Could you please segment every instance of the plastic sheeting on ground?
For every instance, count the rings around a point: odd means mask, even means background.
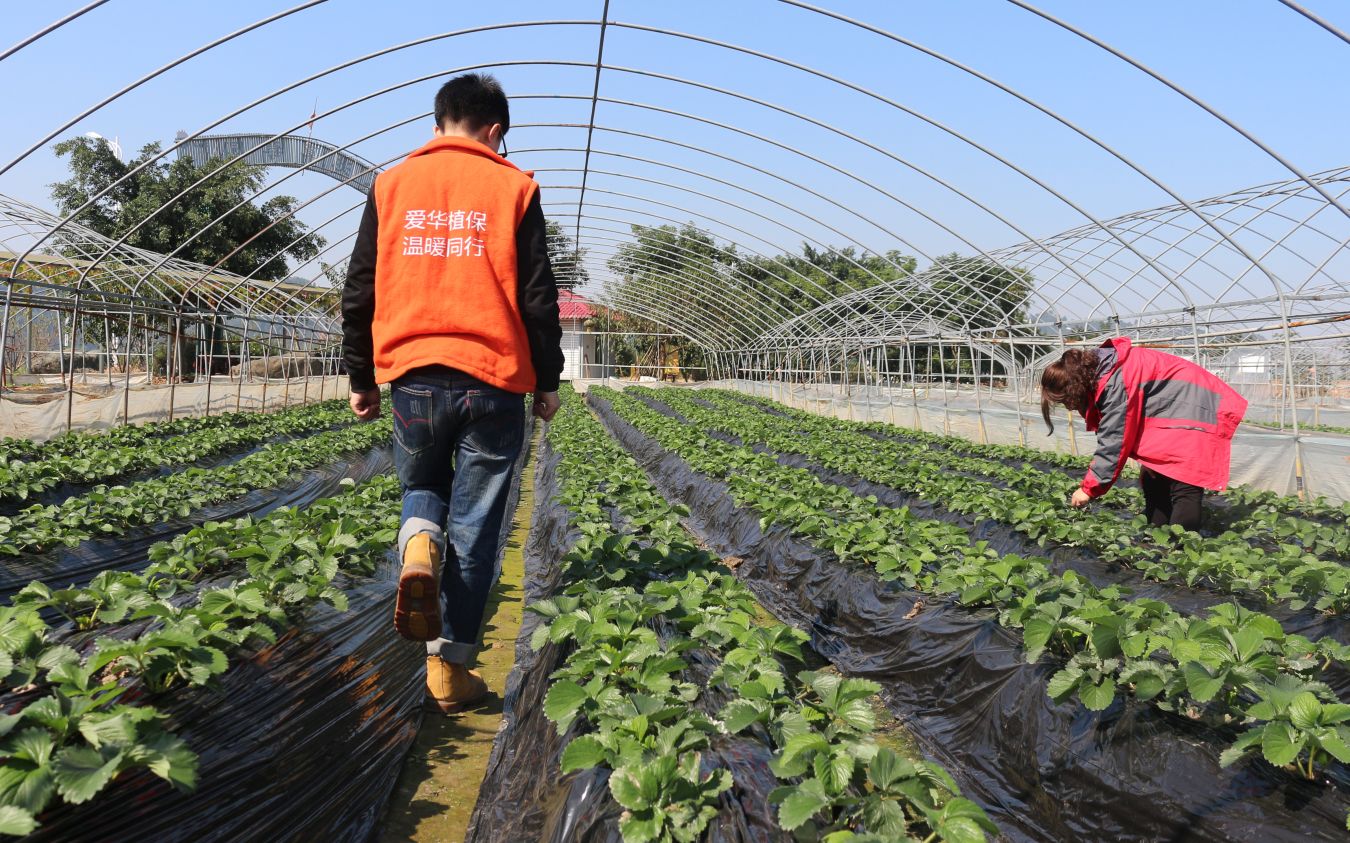
[[[35,843],[91,843],[209,841],[368,841],[420,723],[424,676],[424,647],[399,638],[391,622],[397,574],[391,555],[376,577],[340,583],[351,599],[346,613],[321,605],[308,611],[303,622],[272,645],[232,665],[215,688],[188,689],[154,702],[169,715],[169,727],[199,755],[198,786],[191,792],[179,792],[145,770],[121,775],[92,801],[76,806],[64,804],[45,814],[41,828],[27,839]]]
[[[563,774],[560,767],[561,751],[577,732],[577,727],[562,737],[544,715],[543,702],[553,671],[561,665],[567,651],[552,643],[535,652],[530,646],[530,637],[543,619],[527,611],[517,640],[516,661],[505,688],[502,726],[492,752],[465,843],[497,843],[531,841],[542,843],[621,843],[618,825],[622,810],[609,795],[607,770],[600,768]],[[721,809],[703,837],[710,843],[767,843],[792,839],[779,828],[766,795],[779,784],[768,768],[769,748],[745,738],[719,738],[703,754],[704,769],[719,767],[731,770],[736,785],[719,799]],[[525,549],[527,605],[557,592],[562,586],[558,562],[576,539],[567,511],[556,502],[558,455],[545,442],[536,469],[536,502],[530,537]],[[703,700],[703,705],[716,705],[719,701]]]
[[[692,526],[718,551],[745,559],[736,572],[773,614],[812,633],[812,645],[842,671],[881,682],[887,702],[913,732],[923,749],[953,773],[966,795],[982,804],[1009,839],[1032,841],[1344,841],[1350,786],[1344,766],[1334,766],[1337,785],[1310,784],[1255,760],[1220,769],[1217,757],[1232,737],[1121,696],[1104,712],[1091,713],[1075,702],[1056,705],[1045,692],[1053,665],[1025,663],[1019,636],[998,626],[989,613],[972,611],[879,580],[868,567],[839,563],[777,528],[763,534],[756,513],[734,505],[725,486],[693,472],[685,462],[619,418],[601,400],[589,400],[666,496],[690,505]]]
[[[210,415],[229,412],[273,410],[347,396],[347,376],[313,377],[243,383],[220,376],[194,383],[123,388],[123,382],[115,376],[111,390],[99,389],[100,395],[83,395],[78,375],[72,408],[64,391],[39,404],[23,393],[6,390],[0,396],[0,436],[27,438],[40,442],[67,432],[68,414],[74,431],[104,430],[127,423],[135,424],[208,414],[208,388]],[[90,388],[101,385],[97,375],[89,375]]]
[[[282,506],[304,506],[318,499],[340,493],[342,479],[350,478],[360,482],[392,469],[392,451],[390,447],[380,447],[369,452],[356,454],[301,474],[298,479],[277,488],[256,490],[234,500],[195,510],[189,517],[131,529],[121,536],[87,541],[74,548],[59,548],[45,552],[5,558],[0,567],[0,599],[8,598],[33,579],[57,586],[82,585],[99,572],[108,569],[134,569],[144,566],[149,546],[208,521],[228,520],[248,515],[263,515]]]
[[[1107,563],[1086,548],[1058,546],[1047,549],[1000,521],[953,512],[938,504],[894,488],[828,469],[798,454],[778,453],[757,445],[754,450],[774,456],[779,464],[808,470],[824,482],[844,487],[863,497],[873,496],[884,506],[907,508],[918,517],[955,524],[966,530],[974,541],[985,541],[1000,554],[1049,557],[1051,571],[1059,575],[1071,569],[1099,588],[1112,585],[1127,587],[1135,598],[1159,600],[1186,614],[1194,614],[1219,604],[1238,603],[1249,609],[1269,614],[1279,620],[1287,633],[1303,635],[1314,640],[1327,636],[1344,643],[1350,643],[1350,617],[1326,614],[1309,607],[1296,611],[1281,603],[1271,604],[1253,595],[1228,594],[1179,582],[1160,582],[1147,579],[1137,570],[1118,564]],[[1344,699],[1350,699],[1350,672],[1338,671],[1327,679]],[[642,400],[657,411],[684,421],[683,417],[660,401],[648,401],[643,395]],[[744,444],[734,437],[712,431],[705,431],[709,435],[738,446]],[[1002,486],[995,479],[991,485]]]

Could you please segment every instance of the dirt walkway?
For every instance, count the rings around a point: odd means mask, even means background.
[[[479,653],[477,667],[493,692],[480,707],[449,717],[427,712],[414,745],[410,749],[389,805],[380,837],[381,843],[460,843],[467,828],[501,719],[502,701],[500,694],[514,662],[515,643],[522,617],[523,549],[528,534],[533,506],[533,443],[530,457],[521,469],[522,487],[502,565],[502,573],[488,607],[483,636],[485,648]]]

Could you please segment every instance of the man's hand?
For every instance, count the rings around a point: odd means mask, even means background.
[[[360,421],[366,422],[376,420],[380,415],[380,407],[381,401],[379,388],[365,391],[352,390],[350,396],[350,406],[353,412]]]
[[[546,422],[552,419],[560,407],[560,400],[557,392],[539,392],[534,394],[532,409],[532,414]]]
[[[1074,490],[1070,500],[1070,505],[1075,508],[1080,508],[1088,504],[1092,499],[1090,495],[1081,488]]]

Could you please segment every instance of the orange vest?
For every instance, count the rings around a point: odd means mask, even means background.
[[[379,223],[375,283],[375,309],[372,330],[377,383],[389,383],[415,367],[438,364],[456,369],[511,392],[527,393],[536,387],[530,349],[517,302],[518,283],[516,233],[537,186],[530,175],[474,140],[443,136],[427,143],[403,162],[377,176],[374,188]]]

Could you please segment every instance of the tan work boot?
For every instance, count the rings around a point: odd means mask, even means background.
[[[478,672],[467,669],[464,665],[447,662],[438,655],[427,655],[427,705],[445,714],[453,714],[484,698],[488,692],[486,683]]]
[[[441,561],[439,548],[430,533],[417,533],[409,539],[404,550],[402,568],[398,585],[394,621],[395,628],[402,637],[416,641],[431,641],[440,637],[441,631],[439,584]]]

